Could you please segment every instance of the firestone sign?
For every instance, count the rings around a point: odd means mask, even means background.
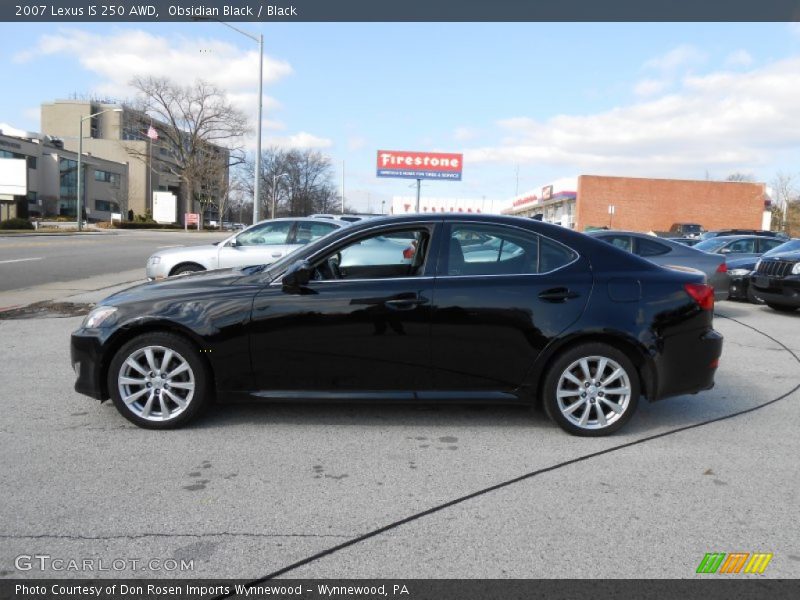
[[[460,181],[462,177],[463,154],[444,153],[378,150],[377,155],[377,177],[392,177],[416,179],[439,179]]]

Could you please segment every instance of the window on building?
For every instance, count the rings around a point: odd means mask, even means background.
[[[120,185],[120,174],[99,170],[95,170],[94,175],[95,181],[101,182],[110,183],[112,187],[118,188]]]
[[[27,159],[27,168],[29,169],[36,170],[37,168],[37,157],[32,156],[28,156]]]
[[[120,212],[119,207],[119,203],[115,202],[104,200],[95,199],[94,204],[96,210],[99,211],[112,212],[116,213]]]

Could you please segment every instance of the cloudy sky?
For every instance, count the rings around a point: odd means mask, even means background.
[[[435,196],[504,199],[562,177],[591,174],[720,179],[737,170],[769,183],[778,171],[800,173],[800,26],[787,24],[243,24],[239,26],[265,35],[264,144],[317,148],[331,155],[339,171],[345,160],[347,198],[361,210],[381,211],[380,200],[412,193],[408,181],[375,178],[375,154],[378,149],[449,151],[465,153],[463,182],[425,182],[423,192]],[[0,24],[0,66],[5,89],[0,98],[0,123],[38,131],[40,102],[88,93],[120,99],[132,96],[128,81],[136,75],[168,76],[186,84],[200,77],[224,87],[234,102],[254,117],[257,88],[257,45],[218,23],[102,25]]]

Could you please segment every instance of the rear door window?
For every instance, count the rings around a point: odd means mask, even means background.
[[[611,234],[597,236],[602,240],[628,252],[633,252],[631,237],[627,235]]]
[[[452,276],[471,275],[503,275],[534,274],[553,270],[571,262],[577,255],[568,248],[535,233],[517,228],[478,223],[453,223],[448,228],[447,245],[442,249],[443,258],[439,274]]]
[[[657,256],[668,253],[671,249],[669,246],[660,242],[643,238],[636,238],[636,254],[643,257]]]

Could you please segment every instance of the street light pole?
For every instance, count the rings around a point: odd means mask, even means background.
[[[259,45],[259,76],[258,109],[257,136],[256,148],[255,169],[254,196],[253,219],[253,224],[258,223],[259,215],[261,168],[262,117],[263,105],[263,34],[260,34],[258,39]],[[273,214],[274,212],[274,204],[273,206]]]
[[[200,21],[213,20],[237,32],[258,43],[259,47],[259,79],[258,102],[258,111],[257,134],[255,165],[254,186],[253,219],[254,225],[259,219],[260,182],[261,176],[261,149],[262,127],[263,101],[263,34],[259,34],[258,37],[224,21],[213,17],[193,17],[192,21]]]
[[[279,175],[273,175],[272,195],[271,218],[275,220],[276,204],[276,196],[277,196],[276,192],[277,180],[284,176],[288,176],[288,173],[283,173]]]
[[[82,126],[84,121],[108,112],[123,112],[120,107],[115,109],[108,109],[80,118],[79,125],[79,147],[77,165],[77,195],[76,202],[77,224],[77,230],[82,231],[82,213],[83,209],[82,186],[82,142],[83,138],[82,131]]]

